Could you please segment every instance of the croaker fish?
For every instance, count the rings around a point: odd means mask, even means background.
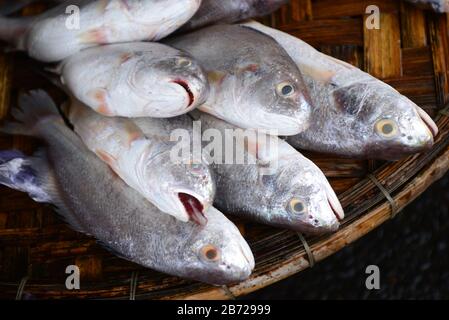
[[[40,15],[30,18],[0,18],[0,39],[13,43],[17,49],[25,51],[33,58],[46,62],[53,62],[61,60],[83,49],[102,44],[147,40],[152,41],[157,41],[172,33],[190,19],[199,8],[201,1],[197,0],[72,0],[62,4]],[[72,10],[78,5],[79,13]]]
[[[179,31],[182,32],[194,30],[206,26],[219,23],[233,23],[251,18],[260,17],[267,15],[278,9],[283,5],[289,2],[288,0],[228,0],[224,1],[220,0],[203,0],[200,7],[196,13]]]
[[[144,134],[130,119],[104,117],[96,113],[75,99],[70,106],[69,119],[75,130],[87,147],[106,163],[131,187],[152,203],[160,210],[171,215],[184,222],[192,220],[203,226],[207,221],[204,214],[212,204],[215,191],[215,186],[208,165],[202,163],[196,164],[175,163],[171,158],[171,151],[174,146],[168,139],[163,140],[157,136]]]
[[[61,81],[75,97],[99,113],[108,116],[139,117],[172,117],[186,113],[205,102],[209,91],[209,85],[206,75],[198,63],[187,54],[159,43],[127,43],[101,46],[87,49],[64,60],[55,71],[61,75]]]
[[[91,152],[87,150],[79,138],[63,122],[50,98],[41,91],[20,98],[21,109],[16,109],[12,112],[18,122],[4,125],[3,130],[11,133],[38,136],[46,142],[45,152],[39,152],[32,157],[17,156],[9,152],[0,152],[0,183],[23,191],[27,191],[39,201],[46,197],[56,206],[59,213],[77,230],[94,236],[104,245],[126,259],[150,268],[173,275],[215,284],[224,284],[240,281],[249,277],[254,265],[254,259],[249,247],[235,226],[218,211],[212,207],[205,213],[209,223],[205,226],[199,226],[194,223],[183,223],[168,215],[161,212],[128,186]],[[42,193],[37,195],[35,189]]]
[[[419,5],[431,7],[434,10],[438,12],[445,13],[449,12],[449,0],[408,0],[406,1],[411,2]]]
[[[313,109],[310,127],[305,131],[293,137],[288,137],[288,142],[297,148],[352,157],[394,160],[410,154],[421,152],[431,147],[438,132],[438,127],[425,111],[390,86],[351,65],[321,53],[299,39],[280,31],[262,25],[256,22],[251,22],[243,24],[265,33],[273,37],[282,45],[297,64],[303,75],[310,93]]]
[[[200,110],[243,128],[259,129],[264,131],[275,130],[281,135],[294,135],[305,130],[309,125],[311,110],[307,91],[298,68],[285,51],[274,39],[250,28],[233,25],[218,25],[205,28],[195,32],[166,40],[167,44],[187,52],[200,62],[208,75],[210,86],[210,93],[206,103],[200,106]]]
[[[319,234],[338,230],[340,220],[344,218],[344,213],[338,198],[321,170],[284,141],[276,137],[262,134],[258,137],[250,134],[251,130],[244,131],[217,118],[203,113],[199,115],[194,115],[200,123],[203,137],[207,136],[209,129],[217,131],[223,140],[213,141],[214,145],[219,145],[219,150],[214,149],[214,153],[221,154],[222,158],[215,162],[211,158],[211,167],[216,180],[217,194],[215,205],[223,211],[244,217],[273,226],[286,228],[310,234]],[[241,152],[245,162],[238,164],[233,158],[231,163],[225,161],[226,153],[226,131],[230,131],[238,140],[243,141],[247,138],[245,145],[235,144],[236,154]],[[170,129],[180,128],[192,132],[192,121],[186,120],[185,115],[177,118],[164,120],[173,123]],[[142,118],[134,120],[144,133],[151,133],[153,129],[152,120]],[[204,141],[204,149],[208,149],[209,142]],[[268,168],[272,171],[265,175]],[[272,148],[276,143],[279,148]]]

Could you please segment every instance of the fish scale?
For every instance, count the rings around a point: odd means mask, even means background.
[[[30,96],[21,96],[19,103],[24,112],[15,119],[19,121],[3,125],[2,130],[10,133],[36,135],[47,142],[45,150],[28,159],[37,176],[38,186],[49,195],[51,202],[57,206],[58,211],[75,229],[91,235],[115,252],[129,260],[149,268],[174,275],[214,284],[224,284],[243,280],[248,278],[254,266],[254,259],[248,246],[236,227],[217,210],[212,207],[205,213],[209,223],[202,227],[192,223],[183,223],[161,212],[129,187],[92,153],[86,149],[77,136],[64,124],[50,98],[43,91],[32,92]],[[207,252],[212,249],[216,251],[218,257],[207,260]],[[9,177],[2,174],[2,178]]]
[[[287,141],[298,149],[308,150],[347,157],[360,158],[394,160],[429,149],[434,144],[434,138],[438,133],[438,128],[432,119],[417,105],[390,86],[355,67],[347,63],[323,54],[299,39],[281,31],[264,26],[256,21],[242,24],[264,33],[275,38],[283,46],[302,72],[304,78],[310,93],[313,108],[309,128],[295,136],[288,137]]]
[[[270,134],[293,135],[300,133],[308,128],[311,114],[310,99],[301,74],[296,65],[281,46],[271,37],[253,29],[234,25],[217,25],[204,28],[191,33],[164,40],[164,43],[186,52],[193,56],[203,67],[209,77],[210,87],[209,97],[203,105],[199,106],[200,110],[240,127],[262,130]]]
[[[40,15],[30,18],[0,18],[0,38],[15,44],[19,50],[27,51],[31,57],[44,62],[56,62],[87,48],[103,44],[137,41],[157,41],[175,31],[191,18],[198,9],[201,2],[197,0],[126,0],[126,7],[123,0],[74,0],[60,5]],[[70,16],[66,14],[67,4],[78,6],[80,27],[71,25],[73,17],[78,13],[74,13]]]

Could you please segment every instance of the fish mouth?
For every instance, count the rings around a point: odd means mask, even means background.
[[[433,136],[434,139],[437,135],[438,135],[439,131],[438,127],[431,117],[421,108],[418,106],[415,107],[419,115],[422,120],[429,130]]]
[[[204,206],[200,200],[196,197],[187,193],[179,192],[178,197],[184,209],[190,220],[194,221],[196,223],[201,226],[205,226],[208,220],[204,213]]]
[[[186,92],[189,99],[189,102],[186,108],[190,108],[193,104],[195,100],[195,99],[194,95],[187,82],[181,79],[177,79],[172,81],[172,83],[174,83],[182,87]]]

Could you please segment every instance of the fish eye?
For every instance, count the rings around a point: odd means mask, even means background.
[[[387,119],[382,119],[377,122],[375,126],[375,129],[378,134],[385,138],[391,138],[395,137],[398,133],[398,129],[396,124],[393,120]]]
[[[297,214],[302,214],[306,212],[306,207],[303,201],[299,199],[295,198],[294,198],[289,202],[288,206],[288,210],[292,213]]]
[[[276,90],[279,96],[288,97],[295,93],[295,88],[291,83],[287,82],[283,82],[277,86]]]
[[[218,248],[210,244],[203,246],[200,251],[200,255],[202,259],[208,262],[216,262],[220,260],[221,256],[220,252]]]
[[[181,67],[188,67],[192,65],[192,61],[186,58],[178,58],[177,63],[178,66]]]

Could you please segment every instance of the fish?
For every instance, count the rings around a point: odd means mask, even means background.
[[[68,128],[59,114],[53,101],[44,91],[38,90],[19,96],[19,107],[12,110],[15,122],[3,123],[2,132],[35,136],[46,142],[45,146],[30,157],[15,157],[12,151],[0,151],[0,182],[23,191],[30,188],[39,189],[50,199],[50,203],[56,206],[57,211],[73,229],[94,236],[101,244],[120,257],[149,268],[172,275],[216,285],[228,284],[245,280],[249,277],[254,267],[254,258],[248,245],[239,232],[237,227],[216,209],[212,207],[205,213],[209,223],[203,227],[192,222],[184,223],[160,211],[137,192],[128,186],[104,163],[93,153],[88,150],[76,134]],[[33,195],[37,191],[30,190]]]
[[[252,18],[265,16],[277,10],[283,5],[288,3],[288,0],[229,0],[225,1],[215,0],[203,0],[200,7],[194,16],[176,32],[176,33],[191,31],[213,24],[230,24]]]
[[[60,61],[84,49],[98,45],[137,41],[157,41],[167,36],[179,28],[193,16],[200,6],[201,0],[70,0],[40,15],[23,18],[0,18],[0,39],[11,43],[17,50],[26,51],[32,58],[45,62],[55,62]]]
[[[242,128],[262,130],[268,133],[286,136],[298,134],[308,128],[311,111],[308,93],[298,68],[282,47],[272,38],[262,33],[249,28],[233,25],[214,25],[188,34],[165,39],[164,43],[190,54],[202,65],[209,79],[210,89],[209,97],[203,105],[199,106],[200,110]]]
[[[68,118],[75,131],[90,151],[94,152],[103,161],[129,186],[138,192],[160,210],[184,222],[191,220],[201,225],[205,225],[207,221],[204,214],[213,203],[215,191],[215,185],[208,165],[202,162],[193,164],[176,163],[171,155],[174,143],[154,135],[145,135],[130,119],[115,117],[104,117],[96,113],[75,98],[71,103]]]
[[[64,60],[52,71],[59,75],[59,80],[67,92],[97,112],[105,116],[136,117],[152,117],[159,118],[174,117],[188,112],[205,102],[208,96],[209,86],[208,79],[200,64],[189,55],[185,53],[162,44],[145,42],[106,45],[86,49]]]
[[[355,67],[347,63],[321,53],[301,40],[284,32],[273,29],[256,22],[249,22],[244,25],[274,37],[286,50],[295,62],[301,71],[306,84],[309,90],[313,109],[309,128],[295,136],[287,137],[287,142],[296,148],[347,157],[366,159],[396,160],[408,155],[423,152],[431,148],[438,133],[438,127],[432,119],[424,110],[390,86]]]
[[[265,16],[279,9],[282,5],[287,4],[290,0],[229,0],[225,1],[211,0],[202,0],[199,9],[192,18],[179,29],[179,31],[189,31],[216,23],[233,23],[251,18],[260,17]],[[32,3],[37,2],[37,0],[16,0],[13,2],[9,2],[0,5],[0,15],[8,15],[17,11]],[[66,0],[46,0],[49,2],[63,3],[68,1]]]
[[[429,7],[433,9],[435,11],[441,13],[449,13],[449,0],[406,0],[409,2],[420,5],[420,6]]]
[[[194,127],[192,121],[183,116],[164,120],[168,122],[176,121],[169,127],[171,131],[177,128],[185,130],[192,136],[195,130],[199,129],[203,144],[203,152],[214,154],[207,161],[210,165],[217,188],[214,205],[221,211],[271,226],[288,229],[308,234],[322,234],[335,231],[339,228],[340,222],[344,217],[344,211],[334,191],[322,171],[312,162],[303,156],[291,146],[281,139],[251,130],[243,130],[205,113],[193,113],[188,116],[193,117],[198,125]],[[133,120],[145,134],[154,130],[151,119],[140,118]],[[230,161],[226,159],[227,142],[233,137],[244,144],[235,143],[235,155]],[[241,154],[243,162],[237,162],[237,154]],[[229,131],[232,135],[229,139],[227,135]],[[210,145],[218,146],[211,150]],[[162,134],[168,134],[162,130]]]

